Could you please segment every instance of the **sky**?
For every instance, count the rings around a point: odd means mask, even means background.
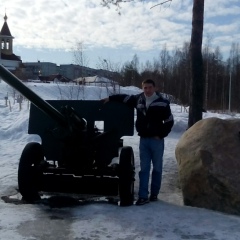
[[[67,0],[51,0],[53,1],[41,0],[35,1],[33,4],[31,0],[1,0],[0,26],[6,11],[8,18],[8,23],[12,36],[14,36],[14,54],[21,56],[23,62],[34,62],[38,61],[47,62],[52,62],[58,64],[68,64],[76,62],[72,52],[76,47],[78,43],[82,43],[87,66],[96,68],[103,59],[115,64],[122,64],[133,59],[133,55],[137,54],[141,63],[145,63],[157,59],[161,50],[166,46],[169,51],[182,47],[185,42],[190,42],[191,34],[192,4],[192,0],[173,0],[157,6],[156,5],[165,1],[157,0],[152,1],[144,0],[146,1],[137,0],[120,4],[120,13],[113,4],[110,9],[101,5],[102,0],[83,0],[79,1]],[[223,0],[205,0],[205,4],[204,43],[207,43],[207,39],[211,39],[211,45],[213,49],[218,46],[222,49],[224,56],[228,57],[231,44],[240,40],[240,4],[239,0],[231,0],[227,1]]]
[[[63,239],[74,240],[78,239],[111,240],[156,240],[160,239],[175,240],[185,239],[194,240],[239,240],[240,232],[240,217],[200,208],[184,206],[182,199],[181,190],[178,183],[177,162],[175,158],[175,147],[187,126],[188,114],[183,107],[175,104],[170,104],[175,121],[172,131],[165,139],[165,145],[162,186],[158,201],[141,206],[122,207],[108,203],[104,198],[92,197],[76,205],[63,204],[56,206],[57,201],[61,201],[61,196],[50,204],[49,195],[42,196],[42,203],[33,205],[21,203],[21,198],[16,189],[18,188],[17,175],[19,158],[24,147],[28,143],[33,141],[42,142],[37,135],[27,135],[29,112],[29,104],[27,100],[23,100],[21,112],[19,106],[13,98],[13,89],[1,80],[0,85],[0,191],[0,239],[24,240],[29,239],[43,240],[47,239],[56,240]],[[69,92],[73,85],[61,84],[26,83],[27,86],[44,99],[58,99],[62,96],[69,100]],[[133,136],[123,137],[124,146],[131,146],[134,152],[136,173],[135,188],[135,195],[137,199],[139,162],[138,145],[139,139],[135,131]],[[106,87],[85,86],[84,93],[80,98],[97,100],[108,96]],[[231,114],[205,112],[203,118],[218,117],[224,119],[231,117],[240,118],[239,114]],[[135,94],[142,91],[135,87],[125,87],[120,89],[120,93]],[[8,106],[6,106],[4,97],[8,94]]]

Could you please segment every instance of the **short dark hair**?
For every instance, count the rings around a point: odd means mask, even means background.
[[[143,81],[142,84],[142,85],[145,84],[152,84],[155,88],[155,82],[151,79],[147,79]]]

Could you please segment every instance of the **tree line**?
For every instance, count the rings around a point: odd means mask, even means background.
[[[149,78],[154,79],[159,90],[164,93],[172,95],[176,100],[177,103],[188,106],[190,102],[191,72],[191,66],[190,43],[185,42],[181,48],[176,47],[173,51],[169,51],[166,44],[160,52],[157,58],[140,65],[138,56],[135,54],[132,60],[124,63],[121,67],[116,70],[119,74],[115,79],[123,86],[135,86],[141,88],[141,84],[144,79]],[[203,61],[204,89],[204,103],[203,105],[205,110],[216,110],[240,112],[240,47],[239,43],[232,43],[229,57],[225,60],[223,60],[223,55],[219,47],[212,49],[209,43],[202,48]]]

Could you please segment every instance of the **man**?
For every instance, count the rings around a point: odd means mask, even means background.
[[[157,201],[161,185],[163,160],[164,146],[164,139],[170,132],[174,123],[169,101],[156,92],[155,82],[151,79],[146,79],[142,84],[143,93],[135,95],[129,95],[121,94],[109,96],[109,98],[103,99],[106,101],[116,101],[125,103],[137,109],[137,117],[135,125],[140,139],[139,149],[140,153],[140,164],[138,201],[137,199],[136,205],[143,205],[152,201]],[[149,193],[148,189],[151,165],[152,162],[153,167],[151,175],[150,198],[148,198]]]

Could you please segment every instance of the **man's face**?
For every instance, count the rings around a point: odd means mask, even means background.
[[[155,88],[152,84],[146,83],[142,85],[143,93],[144,91],[145,96],[149,97],[153,95],[155,91]]]

